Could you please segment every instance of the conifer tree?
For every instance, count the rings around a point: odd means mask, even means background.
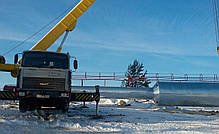
[[[122,82],[121,86],[124,87],[148,87],[150,82],[146,79],[145,78],[145,77],[147,73],[147,69],[144,73],[143,70],[144,72],[144,67],[143,63],[139,63],[138,60],[135,59],[133,63],[128,66],[128,69],[126,73],[125,72],[125,77],[127,77],[127,79],[122,81]]]

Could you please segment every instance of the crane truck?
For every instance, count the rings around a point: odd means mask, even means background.
[[[0,99],[8,100],[13,99],[19,100],[19,110],[22,112],[45,108],[52,108],[59,109],[63,111],[67,111],[69,107],[69,101],[96,101],[97,105],[100,98],[98,86],[95,93],[88,93],[84,92],[80,93],[72,93],[71,88],[71,68],[70,62],[72,58],[68,53],[61,53],[62,46],[69,32],[75,28],[77,19],[96,1],[94,0],[81,0],[62,20],[58,23],[37,43],[29,50],[22,53],[22,58],[18,59],[18,54],[15,55],[14,60],[14,64],[5,64],[5,58],[2,56],[0,56],[0,71],[12,72],[11,73],[12,76],[17,78],[16,92],[2,91],[0,93]],[[66,33],[58,49],[54,52],[46,51],[65,31]],[[73,63],[74,69],[77,69],[78,63],[75,57]]]
[[[17,86],[18,96],[20,97],[19,102],[19,110],[22,112],[34,110],[43,107],[54,107],[63,111],[67,111],[70,100],[71,88],[71,78],[70,63],[70,59],[71,59],[69,54],[53,52],[43,51],[24,51],[22,55],[22,60],[19,69],[17,79]],[[15,59],[15,64],[18,59],[16,54]],[[76,60],[75,62],[75,69],[77,69]]]

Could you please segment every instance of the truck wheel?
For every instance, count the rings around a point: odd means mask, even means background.
[[[65,107],[63,107],[62,112],[65,112],[63,113],[68,112],[69,106],[67,103]]]
[[[23,113],[27,111],[27,105],[25,100],[19,100],[19,111]]]
[[[62,112],[65,112],[63,113],[68,112],[69,106],[69,102],[63,101],[65,102],[60,103],[60,107],[59,107],[61,111],[62,109]]]

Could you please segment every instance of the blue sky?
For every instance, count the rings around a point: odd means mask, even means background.
[[[214,28],[214,23],[212,9],[211,0],[129,0],[98,0],[93,4],[84,15],[79,18],[76,29],[70,33],[66,42],[64,45],[63,52],[70,52],[70,54],[76,56],[79,61],[79,72],[125,72],[128,65],[136,59],[143,63],[148,72],[173,73],[219,73],[219,58],[216,51],[216,46]],[[18,43],[37,31],[46,24],[61,13],[70,6],[78,2],[80,0],[70,0],[60,1],[48,0],[44,1],[40,0],[0,0],[0,14],[1,18],[0,25],[0,55],[1,55]],[[35,37],[5,56],[7,63],[12,63],[14,54],[21,52],[29,49],[49,31],[56,23],[55,21],[52,25],[41,32]],[[15,80],[11,78],[9,73],[0,73],[0,87],[6,83],[15,83]],[[61,40],[59,39],[50,50],[55,51]]]

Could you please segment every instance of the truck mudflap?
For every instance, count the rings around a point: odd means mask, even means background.
[[[16,98],[16,93],[11,91],[0,91],[0,100],[18,100],[17,96]]]

